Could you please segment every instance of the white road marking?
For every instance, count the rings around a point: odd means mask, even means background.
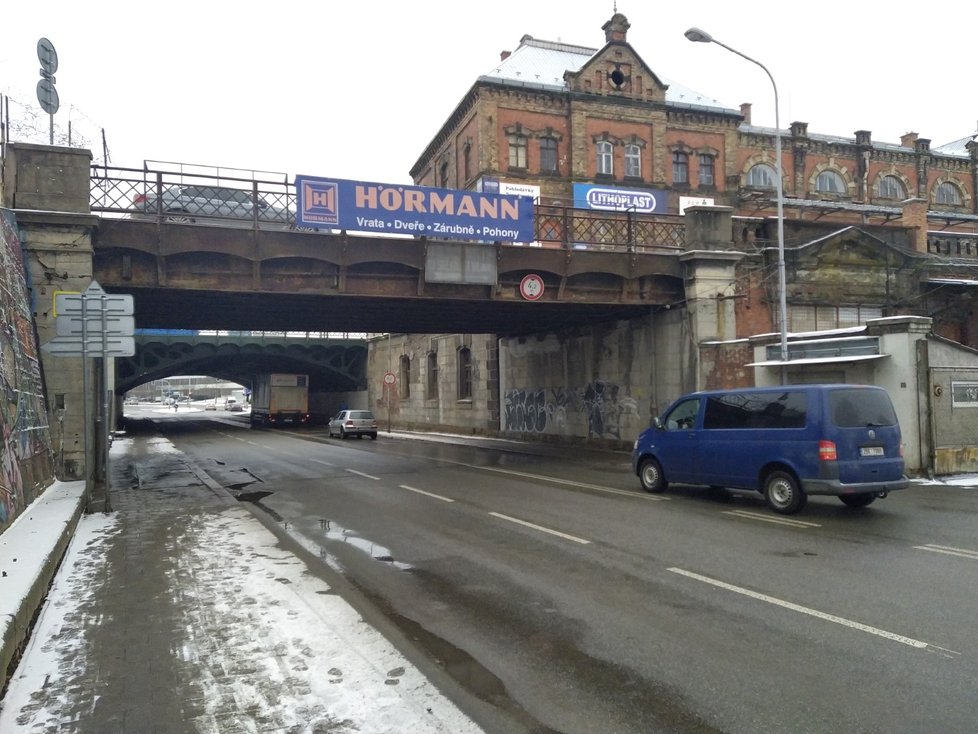
[[[930,544],[922,546],[913,546],[917,549],[966,558],[973,560],[978,560],[978,551],[952,547]]]
[[[331,463],[326,461],[314,458],[311,458],[310,461],[323,465],[331,467],[335,465]]]
[[[344,471],[366,478],[379,481],[381,479],[378,477],[361,472],[348,468]]]
[[[841,625],[919,649],[928,649],[955,654],[960,654],[953,651],[946,650],[925,642],[857,622],[841,617],[823,612],[780,599],[679,568],[671,567],[668,571],[755,599]]]
[[[419,489],[406,485],[398,485],[403,489],[450,503],[454,502],[456,500],[436,494]]]
[[[779,524],[802,528],[814,528],[821,527],[821,525],[814,523],[782,517],[776,517],[759,513],[740,510],[733,511],[723,511],[723,513],[747,519]]]
[[[581,544],[590,544],[591,541],[538,525],[509,516],[494,512],[489,512],[489,515],[533,529],[556,536]]]
[[[671,499],[670,497],[657,495],[641,494],[634,492],[606,487],[570,480],[551,477],[536,474],[470,464],[459,462],[447,462],[470,468],[493,472],[570,486],[583,488],[640,499],[655,501],[662,501]]]

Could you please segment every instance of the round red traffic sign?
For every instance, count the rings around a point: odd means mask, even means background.
[[[545,288],[543,278],[536,274],[528,274],[521,280],[520,287],[520,293],[523,298],[527,300],[537,300],[543,295]]]
[[[384,383],[387,385],[391,385],[395,384],[396,380],[395,374],[389,371],[384,374]]]

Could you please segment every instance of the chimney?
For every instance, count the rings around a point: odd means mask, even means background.
[[[909,132],[901,136],[901,145],[904,147],[912,148],[918,137],[918,133],[914,132]]]
[[[624,15],[620,13],[615,13],[610,20],[601,27],[605,32],[606,43],[617,42],[625,42],[627,32],[630,27],[629,23]]]
[[[751,126],[751,113],[752,103],[742,103],[740,106],[740,110],[741,114],[744,118],[744,123]]]
[[[500,53],[500,60],[503,61],[510,57],[511,53],[510,51],[506,50],[505,50]]]
[[[927,253],[927,231],[928,227],[927,220],[928,203],[926,199],[912,198],[901,203],[901,225],[911,230],[911,237],[913,249],[919,252]]]

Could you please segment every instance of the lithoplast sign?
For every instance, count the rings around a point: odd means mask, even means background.
[[[575,183],[573,187],[574,206],[580,208],[613,211],[643,213],[665,213],[667,198],[667,191],[657,190],[642,190],[589,184]]]
[[[343,230],[483,241],[529,241],[533,239],[533,201],[530,197],[480,193],[471,191],[300,176],[296,176],[297,206],[297,225],[301,227],[339,229]]]

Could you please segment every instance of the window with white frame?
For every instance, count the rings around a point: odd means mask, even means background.
[[[756,164],[748,171],[747,182],[747,187],[770,189],[776,188],[776,174],[774,168],[767,164]]]
[[[625,165],[625,176],[633,178],[641,178],[642,174],[641,165],[641,147],[637,144],[629,144],[625,146],[625,153],[624,157]]]
[[[708,154],[700,154],[698,161],[698,182],[700,186],[714,186],[715,182],[715,156]]]
[[[539,140],[540,160],[540,169],[541,173],[558,173],[557,140],[551,137],[544,137]]]
[[[508,160],[510,168],[527,168],[527,151],[528,141],[525,135],[515,134],[508,137],[509,149],[509,153]]]
[[[956,185],[951,182],[946,181],[938,184],[935,189],[934,194],[934,203],[947,205],[958,206],[962,205],[962,197],[960,191]]]
[[[818,174],[816,181],[816,192],[839,195],[846,193],[846,185],[844,179],[838,172],[831,170],[825,170]]]
[[[673,180],[673,184],[687,184],[689,181],[689,157],[684,151],[674,151],[672,156]]]
[[[614,171],[613,162],[613,144],[609,141],[603,140],[596,143],[596,153],[597,173],[605,175],[613,175]]]
[[[874,306],[797,305],[789,305],[788,312],[789,330],[796,333],[800,332],[819,331],[859,326],[864,324],[869,320],[881,318],[884,310],[880,307]]]
[[[878,180],[876,194],[878,198],[897,200],[901,201],[907,199],[907,194],[905,186],[902,180],[896,176],[892,175],[884,175]]]

